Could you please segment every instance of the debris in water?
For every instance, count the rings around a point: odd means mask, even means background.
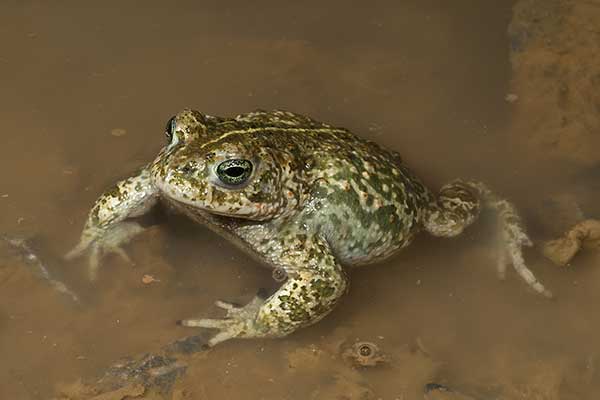
[[[80,300],[78,296],[62,282],[53,277],[45,265],[30,246],[26,239],[0,235],[0,239],[16,251],[19,256],[31,269],[34,275],[45,280],[57,291],[71,298],[75,303],[80,304]]]
[[[148,285],[155,282],[160,282],[160,280],[155,278],[152,275],[146,274],[142,276],[142,283],[146,285]]]
[[[112,136],[118,137],[123,136],[127,134],[127,132],[125,129],[121,128],[115,128],[110,130],[110,132]]]
[[[542,245],[542,253],[555,264],[559,266],[567,266],[575,255],[583,248],[589,248],[600,249],[600,220],[589,219],[578,223],[571,228],[562,238],[557,239],[546,242]]]
[[[128,357],[113,364],[97,377],[78,381],[72,384],[59,386],[59,400],[119,400],[140,397],[150,392],[167,395],[172,391],[174,383],[186,372],[191,355],[209,350],[206,338],[199,336],[191,336],[171,343],[164,347],[159,352],[146,354],[136,358]]]
[[[474,400],[474,398],[465,394],[457,392],[450,388],[444,385],[436,383],[427,383],[424,388],[424,398],[427,400]]]

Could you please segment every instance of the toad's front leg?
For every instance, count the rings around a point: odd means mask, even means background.
[[[81,255],[86,251],[90,252],[88,273],[90,280],[95,280],[101,256],[106,252],[114,252],[129,262],[129,258],[121,247],[144,229],[137,223],[125,219],[140,216],[149,210],[156,202],[158,198],[158,192],[151,180],[150,172],[146,167],[137,174],[118,182],[98,198],[90,212],[82,233],[79,243],[71,251],[66,254],[65,258],[69,260]]]
[[[283,337],[302,327],[316,323],[332,310],[347,288],[347,278],[342,268],[335,259],[327,242],[317,235],[304,232],[286,232],[283,239],[274,239],[261,246],[274,265],[282,269],[287,275],[287,280],[274,294],[265,299],[257,297],[244,307],[239,307],[223,302],[217,302],[217,306],[228,310],[225,319],[188,319],[179,322],[182,326],[212,328],[220,332],[209,341],[210,346],[232,338]]]

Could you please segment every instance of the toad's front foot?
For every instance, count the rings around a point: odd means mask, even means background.
[[[214,302],[218,307],[226,310],[226,317],[222,319],[187,319],[178,321],[179,325],[190,327],[196,327],[216,329],[220,332],[211,338],[208,343],[211,347],[221,342],[235,338],[254,338],[267,336],[266,332],[259,329],[256,322],[258,313],[265,300],[257,296],[249,303],[245,306],[241,307],[228,303],[220,301]]]
[[[115,253],[128,263],[133,264],[133,263],[125,251],[122,246],[130,241],[134,237],[144,231],[144,228],[139,224],[135,222],[122,222],[107,230],[101,231],[85,231],[78,245],[65,255],[65,259],[71,260],[80,256],[89,251],[88,268],[88,276],[91,281],[96,280],[102,257],[108,253]]]

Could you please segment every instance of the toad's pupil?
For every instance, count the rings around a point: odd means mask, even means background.
[[[239,177],[245,173],[245,169],[241,167],[232,167],[227,169],[226,168],[225,173],[228,175],[232,177]]]

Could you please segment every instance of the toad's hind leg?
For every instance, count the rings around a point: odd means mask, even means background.
[[[257,297],[245,306],[239,307],[223,302],[216,302],[217,306],[228,311],[224,319],[187,319],[178,322],[184,326],[217,329],[218,333],[208,342],[210,346],[234,338],[250,338],[283,337],[301,328],[315,323],[331,312],[345,291],[348,285],[346,276],[341,266],[336,260],[326,240],[318,235],[304,231],[300,228],[293,227],[282,235],[262,242],[259,231],[254,235],[261,247],[261,252],[268,255],[270,262],[285,271],[288,279],[274,294],[265,299]]]
[[[548,297],[552,297],[552,293],[544,287],[524,263],[522,251],[522,246],[531,246],[532,243],[525,231],[519,215],[513,204],[497,196],[484,184],[480,182],[456,180],[442,187],[438,195],[436,202],[432,204],[424,222],[425,229],[434,236],[451,237],[458,235],[478,217],[481,207],[492,209],[496,213],[499,243],[498,275],[504,277],[507,261],[511,262],[515,270],[535,291]]]

